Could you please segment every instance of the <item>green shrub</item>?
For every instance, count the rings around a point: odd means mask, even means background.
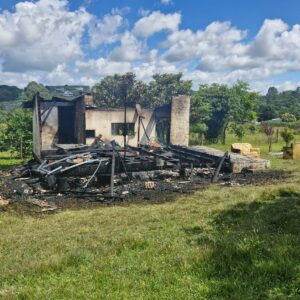
[[[289,129],[291,128],[285,127],[283,131],[280,132],[280,134],[286,144],[287,148],[288,147],[290,143],[294,140],[294,135],[295,137],[293,130]]]
[[[241,125],[233,124],[231,127],[233,134],[237,137],[239,141],[241,141],[245,135],[245,129],[243,125]]]
[[[32,115],[31,111],[29,111],[22,109],[16,109],[16,110],[9,112],[7,119],[5,132],[4,133],[4,142],[7,146],[10,151],[19,153],[21,159],[25,157],[30,155],[32,151]]]
[[[284,113],[281,118],[283,122],[288,122],[286,123],[295,122],[297,120],[295,116],[296,115],[294,115],[291,113],[287,113],[289,112],[285,113]]]
[[[252,124],[248,127],[249,132],[252,134],[254,134],[257,130],[257,129],[256,125]]]

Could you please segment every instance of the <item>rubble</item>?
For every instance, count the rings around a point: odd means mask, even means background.
[[[144,183],[144,188],[147,189],[155,189],[156,186],[155,182],[151,181],[148,181]]]
[[[0,197],[0,207],[1,207],[9,205],[10,202],[7,200],[5,200]]]
[[[133,198],[160,201],[169,198],[178,193],[189,193],[196,189],[207,186],[212,183],[234,186],[234,185],[255,184],[268,178],[267,172],[256,173],[249,171],[238,174],[233,174],[230,157],[227,152],[222,157],[198,152],[189,148],[176,146],[154,147],[150,146],[132,147],[121,147],[113,141],[108,143],[101,142],[96,145],[69,149],[59,149],[46,154],[42,159],[35,159],[23,165],[12,168],[0,173],[0,183],[2,187],[0,195],[11,204],[18,203],[30,205],[41,212],[51,212],[76,201],[85,204],[91,202],[110,203],[128,201]],[[282,180],[286,174],[279,173],[270,177],[274,180]]]
[[[37,206],[41,208],[41,212],[52,211],[58,209],[57,205],[54,205],[56,204],[41,200],[39,200],[34,198],[30,198],[26,200],[29,203]]]

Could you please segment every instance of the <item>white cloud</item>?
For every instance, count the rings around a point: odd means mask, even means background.
[[[137,36],[145,37],[149,37],[155,33],[163,30],[176,31],[181,21],[181,15],[178,13],[168,14],[164,14],[158,11],[155,11],[150,14],[143,17],[136,22],[133,29],[133,33]]]
[[[146,10],[142,8],[140,10],[139,8],[138,14],[143,17],[147,16],[148,15],[151,13],[151,10]]]
[[[113,62],[101,57],[101,58],[97,59],[93,59],[86,61],[77,61],[76,64],[76,72],[79,74],[83,75],[87,78],[88,77],[92,77],[96,76],[99,78],[109,75],[112,75],[116,73],[124,73],[130,71],[131,67],[131,66],[130,62]]]
[[[131,10],[132,9],[128,6],[124,6],[126,7],[118,8],[119,7],[113,8],[111,12],[115,15],[115,14],[120,15],[124,15],[130,12]]]
[[[67,1],[63,0],[41,0],[37,2],[21,2],[17,4],[15,12],[11,12],[5,11],[0,14],[0,56],[3,61],[2,67],[4,71],[12,71],[41,70],[49,71],[55,68],[59,64],[65,63],[83,54],[82,53],[80,42],[84,29],[85,25],[89,23],[92,16],[83,9],[72,12],[68,11],[67,6]]]
[[[199,30],[194,32],[189,29],[173,31],[160,46],[166,49],[162,56],[167,62],[179,65],[189,64],[198,65],[197,70],[189,70],[187,76],[197,82],[211,83],[216,82],[233,83],[237,80],[244,80],[252,83],[270,78],[273,76],[287,72],[300,70],[300,25],[297,24],[290,28],[281,20],[265,20],[262,26],[253,41],[245,42],[246,32],[242,30],[232,27],[229,22],[213,22],[203,30]]]
[[[213,22],[202,31],[201,30],[194,32],[189,29],[186,30],[176,31],[169,35],[166,41],[161,46],[168,49],[163,56],[167,61],[174,62],[185,60],[197,59],[204,64],[207,59],[206,68],[210,67],[209,63],[213,57],[218,56],[225,57],[229,55],[238,55],[244,51],[244,46],[238,43],[245,37],[246,33],[231,26],[230,22]]]
[[[265,20],[256,37],[249,50],[249,53],[255,57],[264,57],[271,56],[274,52],[276,45],[273,43],[277,41],[275,40],[281,37],[279,36],[288,29],[288,25],[283,22],[282,20],[278,19],[274,20]],[[275,52],[279,52],[277,48]],[[283,46],[285,45],[280,45]]]
[[[143,81],[148,82],[151,80],[153,75],[159,73],[159,74],[168,73],[178,73],[179,71],[175,65],[171,65],[163,62],[164,61],[155,61],[153,62],[145,62],[133,67],[132,70],[137,76],[138,79]]]
[[[48,84],[54,84],[54,85],[58,83],[62,84],[66,83],[71,84],[69,83],[74,83],[74,79],[73,77],[67,69],[67,66],[64,64],[59,64],[54,70],[47,74],[45,78],[44,79],[47,83]]]
[[[98,46],[103,44],[107,44],[115,42],[120,38],[118,33],[117,32],[118,30],[121,26],[123,22],[123,18],[122,16],[117,14],[118,15],[105,15],[102,20],[95,20],[89,27],[89,33],[91,38],[90,41],[91,46],[94,48]]]
[[[126,61],[118,62],[107,59],[102,57],[97,59],[92,59],[88,61],[76,61],[76,73],[83,75],[85,82],[92,81],[95,76],[98,80],[108,75],[112,75],[116,73],[123,74],[130,71],[134,72],[139,80],[150,81],[152,77],[155,73],[175,73],[179,72],[175,64],[171,64],[157,57],[157,50],[153,50],[149,52],[148,57],[145,57],[143,61],[139,63]]]
[[[284,89],[297,87],[297,79],[284,82],[272,81],[276,76],[287,72],[300,71],[300,24],[290,27],[280,19],[265,20],[253,40],[246,39],[247,31],[235,27],[229,22],[213,22],[206,27],[196,30],[179,28],[181,21],[181,14],[177,12],[165,14],[159,11],[139,11],[140,17],[133,25],[123,16],[130,8],[116,9],[100,19],[81,8],[70,12],[67,0],[40,0],[34,2],[24,1],[17,4],[13,12],[0,11],[0,83],[24,85],[31,80],[39,81],[45,84],[92,83],[107,75],[132,71],[136,73],[138,78],[149,82],[154,73],[168,73],[183,72],[186,79],[192,79],[196,88],[201,83],[210,83],[214,82],[232,84],[238,80],[244,80],[260,91],[264,91],[264,85],[271,84]],[[165,41],[154,44],[155,39],[151,39],[150,47],[148,38],[158,32],[163,32]],[[166,4],[168,0],[160,0]]]
[[[21,88],[25,87],[30,81],[37,81],[42,82],[40,81],[41,77],[37,74],[22,73],[6,72],[0,72],[0,80],[1,84],[4,84],[8,85],[17,86]]]
[[[297,83],[289,81],[287,81],[283,82],[281,85],[277,85],[277,88],[280,90],[295,90],[298,86],[299,88],[300,82]]]
[[[122,34],[121,41],[120,39],[121,45],[120,46],[113,49],[110,54],[109,57],[110,60],[119,62],[124,61],[132,61],[140,59],[142,55],[143,47],[142,42],[137,39],[137,38],[128,31]]]

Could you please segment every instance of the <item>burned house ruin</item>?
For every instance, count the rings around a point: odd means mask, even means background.
[[[160,141],[166,144],[188,146],[189,134],[189,122],[190,100],[189,96],[181,96],[173,97],[171,104],[153,109],[145,109],[137,104],[135,108],[121,108],[116,109],[99,107],[95,107],[91,94],[83,94],[78,97],[70,99],[54,97],[50,100],[45,100],[37,94],[34,98],[32,103],[26,105],[33,108],[33,152],[36,157],[43,157],[44,154],[48,154],[59,148],[69,148],[76,145],[91,145],[97,137],[101,137],[101,140],[108,142],[113,140],[122,147],[126,145],[135,147],[157,141]]]
[[[166,191],[183,191],[180,185],[184,184],[184,189],[190,190],[197,184],[215,183],[221,180],[230,181],[233,173],[240,173],[244,170],[266,170],[271,163],[266,160],[221,152],[207,147],[188,147],[190,100],[188,96],[175,96],[169,105],[152,109],[144,109],[138,104],[133,108],[116,109],[96,107],[90,94],[83,94],[71,99],[55,96],[50,100],[45,100],[37,94],[31,102],[23,104],[26,108],[33,108],[33,154],[35,159],[26,165],[22,166],[14,176],[22,179],[22,185],[28,184],[32,193],[40,199],[57,193],[83,197],[92,197],[97,201],[108,199],[119,199],[125,195],[136,195],[143,194],[145,190]]]

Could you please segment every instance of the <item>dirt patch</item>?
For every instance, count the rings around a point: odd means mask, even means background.
[[[248,184],[256,185],[275,184],[273,183],[283,182],[287,180],[292,177],[292,172],[288,171],[278,170],[268,170],[270,171],[254,172],[246,172],[238,174],[232,174],[231,178],[232,182],[235,182],[241,185],[250,185]]]

